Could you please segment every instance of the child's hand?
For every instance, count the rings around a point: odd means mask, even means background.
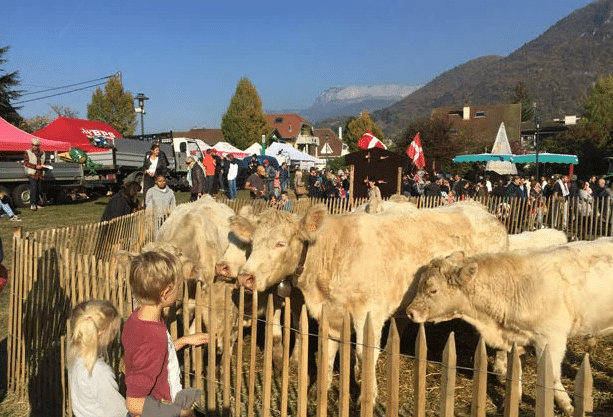
[[[183,337],[187,339],[185,343],[191,345],[195,346],[198,346],[209,343],[209,335],[206,333],[196,333],[198,334],[188,335]]]
[[[187,345],[195,346],[199,346],[205,344],[209,342],[209,335],[206,333],[196,333],[198,334],[187,335],[182,337],[178,339],[174,342],[175,350],[179,350]]]

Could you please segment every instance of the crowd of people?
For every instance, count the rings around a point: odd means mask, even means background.
[[[558,212],[562,213],[560,219],[554,218],[554,224],[561,220],[565,225],[568,221],[569,210],[574,215],[589,217],[599,217],[604,224],[610,221],[612,198],[611,186],[604,177],[591,176],[587,181],[579,180],[576,175],[567,175],[541,176],[539,182],[532,176],[515,175],[493,181],[489,176],[480,177],[478,181],[472,182],[458,175],[429,174],[422,173],[414,175],[407,174],[403,175],[402,191],[405,196],[422,196],[439,198],[445,203],[492,196],[504,199],[512,197],[520,200],[524,199],[531,213],[537,217],[537,224],[542,226],[542,217],[547,208],[544,203],[552,196]]]

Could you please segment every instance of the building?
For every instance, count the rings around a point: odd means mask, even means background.
[[[306,153],[313,156],[318,157],[318,149],[320,146],[320,141],[314,132],[314,128],[310,122],[296,114],[271,114],[266,116],[272,129],[269,137],[288,144],[302,152]]]
[[[500,124],[504,123],[506,130],[507,136],[512,148],[518,147],[520,143],[521,117],[521,104],[502,104],[500,105],[493,105],[473,106],[467,105],[460,107],[446,107],[434,109],[431,114],[431,118],[444,117],[451,121],[452,125],[451,135],[459,135],[475,146],[481,152],[490,152],[496,138]]]

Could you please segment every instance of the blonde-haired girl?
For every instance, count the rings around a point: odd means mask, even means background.
[[[108,345],[115,339],[120,327],[120,318],[118,312],[110,302],[103,300],[89,300],[79,304],[72,311],[67,363],[73,413],[76,417],[87,416],[94,416],[125,417],[127,413],[124,397],[118,392],[118,386],[112,369],[103,359]]]

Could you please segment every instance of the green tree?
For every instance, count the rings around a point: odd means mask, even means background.
[[[42,129],[50,124],[51,120],[49,114],[41,115],[22,119],[21,124],[20,122],[19,128],[25,131],[25,132],[32,133]]]
[[[613,129],[613,76],[607,76],[599,79],[595,86],[592,87],[584,102],[584,108],[583,117],[581,120],[581,126],[585,128],[587,133],[589,132],[590,138],[597,147],[603,147],[610,143],[611,137],[611,132]]]
[[[123,135],[132,135],[136,128],[137,124],[133,95],[129,92],[124,92],[122,84],[118,78],[112,77],[104,87],[104,92],[98,87],[92,95],[92,99],[91,103],[87,105],[87,118],[90,120],[101,121],[109,124]]]
[[[231,100],[226,113],[223,115],[221,125],[222,132],[226,141],[240,149],[245,149],[254,143],[261,141],[262,135],[269,135],[271,129],[262,107],[262,103],[256,89],[250,81],[246,78],[241,78],[237,85],[235,93]]]
[[[525,82],[519,81],[516,86],[513,94],[510,99],[511,104],[521,104],[521,122],[526,122],[532,120],[534,116],[534,106],[533,102],[529,96]]]
[[[22,119],[19,128],[29,133],[32,133],[42,129],[48,125],[58,117],[78,118],[78,111],[72,110],[69,106],[55,105],[51,106],[52,111],[48,112],[44,115],[40,115]]]
[[[10,103],[20,97],[23,91],[19,90],[15,90],[14,87],[18,86],[20,82],[19,80],[18,71],[8,73],[1,67],[8,61],[2,56],[9,51],[10,46],[0,47],[0,115],[0,116],[8,122],[18,127],[22,119],[22,118],[17,111],[22,107],[15,107]]]
[[[360,116],[356,119],[348,121],[344,138],[344,142],[348,145],[350,153],[358,150],[357,142],[368,130],[376,137],[383,142],[385,137],[382,131],[371,119],[369,113],[365,110],[363,110]]]
[[[466,142],[464,138],[460,135],[452,135],[451,132],[452,123],[447,117],[436,117],[432,119],[422,119],[410,123],[395,144],[395,152],[404,154],[418,132],[419,134],[427,166],[430,166],[433,160],[442,166],[443,170],[449,171],[452,170],[452,159],[463,149]]]
[[[54,113],[55,113],[56,117],[78,118],[79,113],[76,111],[67,106],[57,105],[52,105],[51,108]]]

